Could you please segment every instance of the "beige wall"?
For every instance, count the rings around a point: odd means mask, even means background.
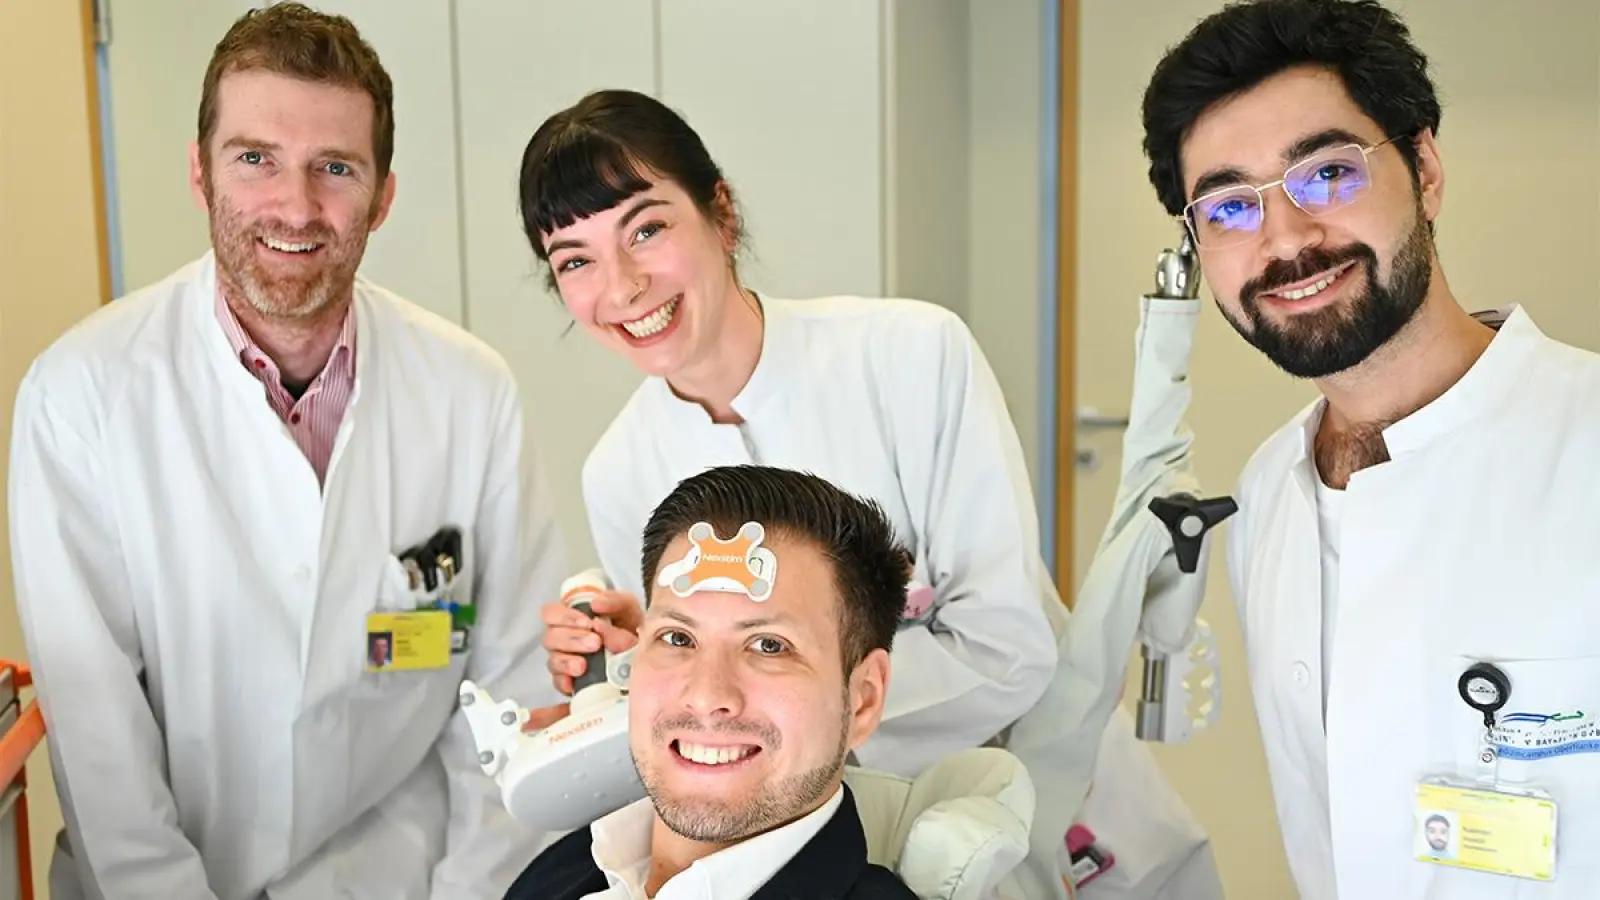
[[[11,410],[16,386],[33,357],[68,325],[97,307],[101,292],[94,174],[97,164],[91,142],[86,54],[81,7],[70,0],[0,4],[0,447],[9,447]],[[42,748],[29,764],[34,870],[40,886],[61,817]],[[0,657],[17,658],[25,655],[12,596],[9,553],[0,555]],[[0,520],[0,536],[8,533]]]

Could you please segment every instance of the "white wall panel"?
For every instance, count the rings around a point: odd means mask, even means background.
[[[794,296],[847,292],[873,294],[883,291],[883,206],[884,184],[880,2],[859,0],[669,0],[660,3],[662,99],[688,118],[722,166],[741,203],[752,244],[743,266],[747,282],[771,293]]]
[[[886,265],[885,293],[937,302],[964,316],[968,315],[969,149],[969,0],[886,0],[891,12],[885,65],[890,73],[886,121],[889,125]]]
[[[1041,277],[1041,234],[1054,219],[1055,195],[1047,189],[1041,170],[1054,168],[1054,153],[1046,154],[1042,112],[1044,79],[1055,75],[1045,67],[1040,26],[1049,0],[1009,0],[999,3],[969,0],[969,202],[967,263],[969,283],[965,317],[995,371],[1017,429],[1041,505],[1039,511],[1047,520],[1051,515],[1054,460],[1044,450],[1053,445],[1053,419],[1041,414],[1041,403],[1053,411],[1054,373],[1050,357],[1041,351],[1041,330],[1050,330],[1052,320],[1042,315],[1044,302],[1054,303],[1053,285]],[[1132,283],[1142,289],[1146,270],[1134,268]],[[1152,255],[1141,245],[1132,255],[1141,260]],[[1116,302],[1097,295],[1078,302]],[[1067,64],[1078,64],[1069,50]],[[1086,219],[1086,227],[1101,227]],[[1072,398],[1061,401],[1071,409]]]
[[[543,461],[575,568],[595,561],[578,479],[583,459],[641,378],[627,363],[602,350],[573,322],[557,297],[544,288],[544,274],[523,235],[518,210],[518,178],[522,151],[541,121],[589,91],[607,86],[651,92],[654,64],[652,5],[638,0],[586,0],[581,4],[552,0],[457,0],[457,25],[467,299],[468,326],[508,358],[525,393],[530,437]]]
[[[212,0],[112,0],[112,41],[108,49],[112,123],[110,140],[118,169],[116,185],[124,288],[127,293],[164,278],[169,272],[206,252],[210,245],[206,218],[193,201],[188,184],[188,145],[195,139],[203,76],[215,43],[250,4]]]
[[[463,315],[462,276],[459,249],[456,136],[452,70],[451,0],[406,0],[403,11],[383,0],[312,0],[318,11],[349,17],[378,54],[393,83],[394,92],[396,197],[388,219],[371,237],[361,273],[422,306],[460,324]]]

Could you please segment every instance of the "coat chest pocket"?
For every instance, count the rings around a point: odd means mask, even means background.
[[[1497,712],[1491,739],[1499,754],[1497,777],[1503,781],[1555,789],[1568,786],[1591,791],[1600,780],[1600,654],[1559,658],[1492,660],[1510,681],[1510,694],[1504,707]],[[1481,732],[1482,722],[1469,726],[1475,735]],[[1463,669],[1473,661],[1463,660]]]
[[[461,571],[448,584],[438,572],[430,582],[414,570],[409,573],[398,557],[390,556],[385,562],[373,610],[364,616],[366,657],[349,696],[355,704],[374,702],[396,709],[426,710],[443,701],[454,704],[471,654],[471,634],[476,618],[476,607],[465,587],[471,583],[469,571]]]
[[[1499,755],[1492,772],[1501,787],[1510,790],[1532,789],[1548,795],[1557,805],[1557,870],[1562,881],[1600,877],[1600,858],[1592,852],[1600,843],[1600,714],[1600,654],[1556,658],[1488,660],[1505,674],[1511,684],[1508,702],[1498,711],[1491,739]],[[1455,738],[1462,776],[1485,772],[1477,757],[1483,734],[1482,716],[1458,700],[1462,711],[1461,724]],[[1460,659],[1461,671],[1479,660]]]

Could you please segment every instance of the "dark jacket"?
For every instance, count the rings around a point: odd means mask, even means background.
[[[917,900],[916,895],[887,868],[867,862],[867,844],[851,791],[845,786],[841,804],[831,818],[800,851],[752,896],[751,900]],[[607,880],[592,858],[590,829],[584,828],[566,835],[537,857],[510,888],[504,900],[576,900],[608,888]]]

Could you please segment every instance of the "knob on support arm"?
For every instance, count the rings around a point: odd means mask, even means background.
[[[1199,498],[1187,493],[1179,493],[1152,499],[1148,507],[1166,526],[1172,537],[1180,570],[1188,575],[1194,573],[1197,569],[1206,533],[1239,510],[1236,501],[1230,496]]]
[[[1218,661],[1213,637],[1204,622],[1196,620],[1197,632],[1188,652],[1172,656],[1157,652],[1147,645],[1142,648],[1144,671],[1135,732],[1142,740],[1182,743],[1196,727],[1204,727],[1216,718],[1219,687],[1214,669]],[[1179,492],[1151,500],[1147,507],[1163,524],[1171,537],[1179,569],[1184,574],[1192,575],[1198,571],[1207,533],[1238,511],[1237,502],[1230,496],[1201,498],[1189,493]],[[1191,696],[1190,676],[1201,665],[1214,670],[1202,685],[1195,685],[1206,697],[1208,710],[1199,721],[1188,712]]]

